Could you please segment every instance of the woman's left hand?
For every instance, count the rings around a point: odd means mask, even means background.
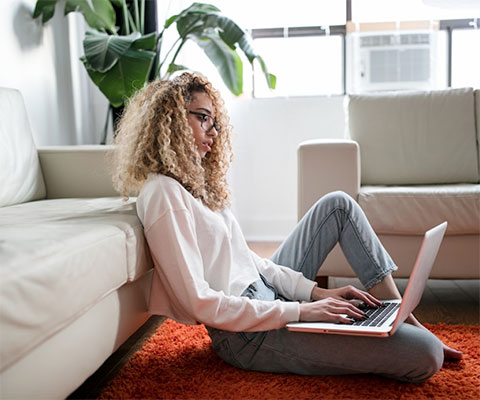
[[[312,292],[312,300],[320,300],[326,298],[331,297],[344,300],[360,300],[372,307],[377,307],[382,305],[382,302],[377,299],[373,296],[366,292],[358,289],[353,286],[349,285],[344,287],[333,289],[326,289],[315,287]]]

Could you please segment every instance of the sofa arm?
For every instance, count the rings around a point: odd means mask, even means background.
[[[360,186],[360,159],[359,146],[355,141],[346,139],[316,139],[300,143],[298,150],[298,219],[300,219],[319,198],[332,191],[341,190],[347,193],[355,199],[357,198]]]
[[[103,197],[120,196],[114,189],[108,169],[105,156],[108,151],[113,149],[113,145],[76,145],[74,146],[51,146],[39,148],[38,153],[41,167],[46,187],[47,197],[49,199],[59,198],[88,197]]]

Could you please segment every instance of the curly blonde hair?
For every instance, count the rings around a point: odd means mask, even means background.
[[[157,80],[148,84],[131,98],[124,111],[117,127],[115,141],[115,149],[110,156],[113,174],[114,188],[127,198],[131,195],[137,195],[150,173],[166,175],[175,179],[196,198],[200,199],[206,206],[215,211],[227,207],[230,203],[230,193],[226,178],[227,171],[232,160],[231,129],[228,116],[219,93],[204,76],[191,73],[184,73],[178,77],[168,80]],[[205,92],[211,100],[215,110],[218,127],[216,138],[210,152],[202,159],[196,148],[192,129],[187,120],[187,107],[196,92]]]

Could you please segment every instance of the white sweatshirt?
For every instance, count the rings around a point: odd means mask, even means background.
[[[154,314],[163,315],[188,324],[202,323],[215,328],[231,331],[260,331],[282,328],[287,322],[299,320],[299,301],[308,301],[316,283],[306,278],[300,273],[261,258],[249,249],[237,222],[229,209],[213,212],[200,201],[196,199],[175,180],[163,175],[150,175],[137,198],[137,212],[143,226],[155,267],[150,298],[149,311]],[[298,301],[262,301],[240,296],[249,284],[261,278],[260,273],[286,298]]]

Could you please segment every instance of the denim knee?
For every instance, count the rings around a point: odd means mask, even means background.
[[[356,204],[355,200],[351,196],[346,193],[342,191],[335,191],[327,194],[321,197],[314,206],[314,209],[318,209],[324,207],[325,207],[331,210],[339,209],[347,211],[351,209],[352,204]]]
[[[422,381],[429,379],[432,376],[439,371],[443,364],[444,357],[443,354],[443,345],[437,340],[429,343],[428,348],[425,348],[423,359],[424,376],[422,377]]]
[[[444,358],[443,353],[443,345],[434,335],[426,331],[418,344],[409,350],[416,355],[412,371],[405,377],[407,381],[414,383],[424,382],[434,375],[442,367]]]
[[[351,196],[346,193],[342,191],[334,191],[327,194],[321,198],[325,200],[326,201],[332,202],[337,205],[348,205],[355,201]]]

